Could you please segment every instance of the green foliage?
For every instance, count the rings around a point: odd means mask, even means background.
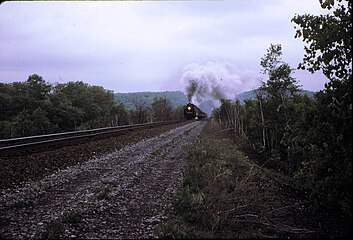
[[[17,82],[6,84],[0,82],[0,138],[10,138],[67,131],[83,130],[102,127],[124,125],[176,119],[183,119],[183,108],[180,106],[174,110],[172,101],[163,95],[157,97],[150,103],[144,98],[139,97],[140,94],[145,95],[145,93],[136,93],[133,97],[126,95],[127,101],[134,106],[133,109],[128,110],[123,103],[117,103],[114,99],[114,95],[112,91],[107,90],[100,86],[91,86],[81,81],[58,84],[54,85],[50,84],[37,74],[33,74],[24,82]],[[180,92],[166,92],[178,97],[185,96]],[[148,94],[148,100],[151,95]],[[181,102],[184,105],[186,101]]]
[[[52,85],[48,83],[39,75],[33,74],[24,82],[17,82],[6,84],[0,82],[0,138],[7,138],[43,134],[66,131],[81,130],[119,124],[128,124],[128,119],[127,112],[122,104],[117,107],[114,102],[113,93],[99,86],[91,86],[82,82],[70,82],[63,84]],[[112,119],[119,120],[114,122],[111,121]]]
[[[313,190],[312,197],[317,199],[320,206],[325,205],[345,213],[350,213],[351,205],[351,115],[352,103],[351,94],[352,90],[351,81],[344,81],[352,77],[347,76],[341,81],[334,79],[327,84],[325,91],[318,93],[314,100],[296,95],[296,88],[289,75],[291,69],[283,64],[277,68],[280,63],[281,47],[272,45],[261,62],[264,73],[269,73],[269,80],[260,88],[258,100],[251,100],[245,101],[244,112],[245,112],[244,121],[246,136],[255,147],[261,146],[263,134],[265,135],[266,149],[270,151],[269,157],[275,167],[296,175],[297,179],[302,179],[305,186]],[[222,104],[221,108],[235,108]],[[264,120],[261,119],[261,110],[264,115]],[[338,66],[331,66],[331,69]]]
[[[268,80],[262,83],[260,90],[264,91],[267,97],[275,100],[275,104],[284,104],[295,94],[299,91],[299,87],[297,85],[297,80],[290,76],[293,72],[293,71],[288,64],[281,61],[282,49],[280,44],[276,45],[271,44],[268,50],[266,55],[262,58],[260,64],[262,68],[262,72],[268,75]]]
[[[0,108],[1,112],[0,117],[0,126],[2,131],[0,131],[0,137],[12,137],[23,136],[40,133],[46,133],[48,129],[54,129],[55,127],[50,122],[48,118],[47,113],[45,110],[45,105],[49,99],[51,89],[51,85],[44,80],[39,76],[33,73],[26,82],[17,82],[10,84],[0,84]]]
[[[162,238],[187,239],[193,238],[202,239],[209,238],[213,239],[270,238],[301,238],[322,237],[318,228],[318,222],[325,223],[315,218],[307,211],[306,195],[298,193],[299,189],[292,179],[276,172],[262,167],[254,163],[254,159],[246,156],[234,146],[234,141],[228,138],[229,134],[226,134],[215,120],[210,120],[205,127],[199,141],[188,148],[187,166],[183,175],[183,183],[178,189],[173,207],[173,211],[166,223],[161,226]],[[331,219],[327,219],[328,224],[332,224]],[[331,236],[329,232],[326,237]]]
[[[259,90],[260,89],[256,89],[254,90],[246,91],[237,95],[236,95],[235,99],[237,99],[239,100],[241,104],[245,104],[245,101],[248,100],[253,100],[257,99],[257,94]],[[314,95],[315,93],[316,92],[307,90],[299,89],[298,92],[299,95],[303,96],[305,95],[311,98],[314,98]]]
[[[164,97],[158,97],[154,98],[152,105],[152,109],[153,121],[162,121],[171,120],[172,112],[173,108],[170,100]]]
[[[70,83],[56,85],[53,89],[53,93],[51,97],[52,102],[54,107],[50,107],[51,115],[55,116],[54,120],[60,128],[67,130],[75,130],[82,129],[80,126],[84,125],[91,120],[99,117],[99,113],[96,106],[93,102],[93,98],[89,91],[89,86],[81,82],[68,82]]]
[[[269,75],[267,81],[262,83],[262,87],[252,92],[257,96],[247,100],[241,105],[239,99],[233,103],[228,100],[221,100],[221,104],[220,108],[214,111],[213,116],[228,129],[232,130],[238,143],[242,142],[246,142],[259,149],[268,155],[272,166],[275,168],[288,173],[294,172],[298,165],[298,160],[292,164],[287,164],[290,159],[288,152],[290,147],[284,138],[291,129],[291,120],[295,113],[294,108],[297,101],[300,101],[299,88],[296,80],[291,76],[293,71],[288,64],[283,62],[281,58],[282,53],[282,49],[281,45],[275,45],[271,44],[265,55],[261,60],[262,72]]]
[[[51,85],[44,80],[43,79],[42,77],[36,74],[30,75],[26,83],[26,92],[25,92],[29,99],[40,100],[42,100],[48,98],[51,89]]]
[[[120,103],[121,104],[114,103],[111,108],[110,111],[111,121],[111,125],[114,126],[125,125],[129,124],[129,114],[124,105]]]
[[[243,197],[248,194],[251,194],[252,190],[246,187],[247,177],[248,171],[251,167],[242,154],[232,147],[231,141],[224,139],[218,139],[204,138],[197,144],[193,145],[189,152],[188,166],[184,175],[183,186],[177,191],[177,199],[174,208],[176,218],[171,220],[168,224],[164,226],[163,235],[175,238],[200,238],[235,237],[242,235],[231,227],[234,222],[233,214],[227,214],[228,210],[238,205],[245,204]]]
[[[341,215],[343,221],[352,222],[351,206],[352,196],[351,190],[352,186],[352,107],[352,60],[351,43],[352,21],[351,15],[352,11],[352,1],[329,1],[320,0],[321,7],[333,11],[326,15],[315,16],[311,15],[297,15],[291,20],[300,27],[296,32],[295,37],[302,37],[307,46],[304,47],[305,53],[302,63],[297,68],[307,69],[312,73],[321,69],[330,82],[325,85],[325,89],[316,95],[315,108],[308,111],[308,120],[300,126],[309,125],[307,134],[304,134],[307,154],[303,154],[302,167],[296,176],[313,190],[312,197],[316,199],[320,206],[324,206]]]
[[[46,99],[48,99],[51,89],[51,85],[49,84],[38,75],[35,74],[30,76],[26,82],[16,82],[9,84],[0,83],[0,108],[1,112],[0,117],[0,121],[11,118],[18,113],[22,111],[26,111],[33,112],[37,107],[41,107]]]
[[[319,48],[324,40],[330,36],[323,32],[313,33],[314,29],[308,30],[303,27],[302,31],[309,31],[312,37],[310,41],[311,47],[331,57],[329,61],[320,55],[307,55],[304,59],[304,63],[313,68],[309,71],[314,71],[318,68],[323,69],[330,81],[325,85],[325,89],[317,93],[312,97],[298,94],[299,90],[295,79],[291,78],[292,69],[280,59],[282,52],[280,45],[271,45],[266,54],[261,60],[262,72],[268,74],[268,79],[256,92],[256,98],[245,100],[241,106],[229,101],[222,101],[220,108],[215,110],[213,116],[228,128],[236,129],[234,122],[241,122],[240,126],[244,134],[235,134],[238,143],[248,143],[260,152],[266,160],[266,166],[273,168],[286,174],[301,183],[303,187],[308,189],[310,198],[314,201],[317,211],[325,211],[328,215],[342,224],[351,223],[352,219],[351,209],[352,191],[352,91],[352,81],[351,70],[344,69],[351,64],[351,54],[349,49],[343,54],[338,56],[334,49],[327,51]],[[337,36],[331,40],[338,42],[330,46],[334,46],[347,42],[346,31],[342,30],[341,34],[336,32]],[[314,27],[312,18],[301,18],[302,24]],[[327,16],[320,19],[329,23],[332,19]],[[342,14],[344,7],[335,8]],[[243,137],[247,141],[238,141]],[[338,14],[335,10],[333,14]],[[340,22],[338,27],[342,27]],[[340,18],[345,19],[342,15]]]
[[[307,69],[312,73],[318,70],[322,70],[325,75],[331,80],[333,79],[348,80],[352,73],[352,55],[351,46],[352,20],[351,16],[352,10],[352,2],[339,0],[338,1],[320,0],[321,6],[329,10],[333,8],[333,10],[331,14],[315,16],[309,14],[301,15],[297,15],[291,19],[293,22],[300,26],[296,31],[295,38],[301,38],[308,45],[304,47],[305,53],[303,63],[298,64],[300,69]]]
[[[145,92],[123,93],[115,93],[114,98],[117,103],[122,103],[127,109],[135,111],[139,109],[136,108],[143,103],[146,110],[151,109],[154,99],[159,98],[165,98],[169,100],[172,106],[173,110],[174,110],[172,114],[174,119],[178,119],[184,114],[181,112],[177,113],[180,108],[184,106],[188,101],[187,97],[183,92],[179,91],[166,91],[164,92]],[[210,116],[213,108],[214,108],[213,102],[210,99],[201,103],[199,107],[201,109],[205,112]]]
[[[74,106],[72,102],[66,94],[57,92],[50,97],[50,102],[47,107],[48,112],[51,117],[53,124],[57,125],[61,131],[69,131],[76,130],[83,122],[84,110],[78,107]]]
[[[137,98],[139,101],[146,102],[146,107],[151,107],[153,102],[155,98],[164,98],[169,99],[174,109],[180,106],[184,105],[188,102],[187,98],[182,92],[178,91],[167,91],[165,92],[147,92],[125,93],[116,93],[114,94],[114,98],[116,102],[124,104],[125,107],[129,109],[135,110],[135,106],[134,102],[135,102]]]
[[[171,119],[177,120],[181,120],[185,119],[184,116],[184,106],[181,106],[177,107],[177,108],[173,110],[171,117]]]
[[[268,50],[267,48],[267,54],[262,58],[261,59],[260,65],[262,66],[262,73],[267,74],[270,76],[274,75],[276,73],[273,73],[277,70],[278,66],[281,62],[282,48],[280,44],[276,45],[271,44],[269,48]]]
[[[113,99],[113,93],[98,86],[89,86],[88,84],[81,82],[70,82],[63,84],[59,84],[54,87],[53,95],[59,95],[58,101],[62,101],[62,95],[67,100],[68,105],[65,104],[63,107],[67,107],[67,113],[73,118],[69,120],[72,123],[70,127],[74,126],[75,129],[86,129],[98,127],[102,127],[107,124],[106,119],[114,102]]]
[[[338,113],[341,109],[337,109],[335,106],[331,105],[332,99],[340,96],[339,92],[346,91],[347,86],[343,85],[330,92],[321,92],[317,94],[316,102],[313,108],[307,110],[306,115],[306,121],[299,124],[299,128],[305,128],[308,130],[302,133],[301,145],[304,146],[302,157],[302,166],[296,177],[302,181],[313,190],[312,198],[315,198],[320,206],[324,205],[333,211],[341,214],[346,219],[351,219],[351,207],[352,167],[352,128],[351,117],[349,117],[348,112]],[[296,138],[300,136],[295,134]]]
[[[288,154],[288,149],[290,146],[284,141],[284,137],[288,132],[291,127],[291,117],[293,114],[293,106],[298,96],[299,87],[296,80],[291,75],[293,71],[288,64],[281,61],[282,50],[281,45],[271,45],[262,59],[260,64],[263,70],[263,73],[268,73],[268,80],[262,83],[257,96],[259,103],[259,107],[261,115],[262,133],[262,139],[263,145],[270,155],[270,159],[273,161],[273,165],[283,171],[290,173],[294,171],[292,164],[288,164],[290,156]]]
[[[183,107],[187,101],[186,97],[182,92],[178,91],[170,92],[148,92],[126,93],[115,93],[114,95],[115,101],[119,104],[123,104],[128,109],[129,113],[129,123],[142,123],[155,121],[159,121],[183,119]]]

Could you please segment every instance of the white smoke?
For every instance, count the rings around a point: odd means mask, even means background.
[[[193,63],[184,67],[180,81],[185,87],[186,94],[189,101],[199,104],[204,101],[212,100],[215,107],[219,107],[219,100],[223,98],[233,100],[236,95],[255,86],[256,81],[255,74],[249,71],[240,71],[232,64],[228,62],[219,62],[209,61],[204,64]]]

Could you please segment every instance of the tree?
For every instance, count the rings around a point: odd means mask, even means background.
[[[23,110],[29,110],[30,113],[33,113],[38,107],[42,107],[43,101],[48,98],[52,88],[51,84],[47,83],[42,77],[36,74],[34,74],[29,76],[27,80],[24,84],[23,89],[20,89],[18,98],[21,99],[22,105]]]
[[[268,74],[268,80],[262,83],[261,90],[265,91],[268,97],[276,100],[282,104],[284,104],[294,96],[299,90],[297,83],[299,82],[291,76],[294,69],[290,68],[289,64],[285,63],[281,60],[282,48],[280,44],[276,45],[271,44],[265,55],[261,60],[260,64],[262,68],[262,73]]]
[[[29,115],[28,111],[24,110],[19,113],[13,118],[11,120],[11,137],[15,137],[28,136],[32,133],[32,128],[31,128],[33,123],[31,120],[30,113]]]
[[[29,76],[27,82],[26,81],[27,90],[27,94],[34,99],[39,100],[43,100],[47,98],[49,96],[52,86],[48,83],[40,76],[36,74],[34,74]]]
[[[38,107],[33,113],[31,119],[32,117],[32,121],[34,132],[33,134],[44,134],[51,130],[50,128],[52,127],[50,122],[47,116],[47,112]]]
[[[17,137],[66,131],[80,130],[108,126],[111,122],[111,114],[116,114],[114,107],[114,100],[112,91],[106,90],[102,87],[98,86],[91,86],[82,82],[70,82],[62,84],[57,84],[53,86],[45,81],[41,76],[34,74],[28,77],[27,81],[21,82],[15,82],[6,84],[0,83],[0,138]],[[126,124],[128,121],[126,116],[116,121],[115,124]]]
[[[10,85],[8,84],[0,83],[0,121],[8,119],[12,114],[13,110],[13,106],[11,107],[13,99],[13,95],[11,90],[12,90]]]
[[[120,104],[113,104],[111,107],[110,112],[111,126],[114,126],[125,125],[129,124],[129,118],[128,113],[125,107],[122,103],[118,103]]]
[[[311,15],[297,15],[291,20],[299,26],[295,34],[296,39],[302,37],[307,46],[303,47],[305,51],[303,62],[299,64],[298,68],[307,69],[311,72],[322,70],[324,74],[329,80],[324,90],[316,94],[316,106],[309,115],[313,116],[308,123],[311,127],[307,137],[310,147],[308,153],[303,160],[301,170],[298,175],[307,185],[313,189],[313,195],[321,205],[328,206],[345,217],[343,221],[352,221],[351,209],[352,165],[352,84],[352,60],[351,43],[352,21],[351,17],[352,7],[351,1],[320,0],[321,8],[334,11],[326,15],[315,16]]]
[[[352,57],[351,44],[352,20],[351,16],[352,8],[352,2],[348,1],[320,0],[321,7],[330,10],[334,7],[334,11],[331,14],[315,16],[309,14],[301,15],[297,15],[292,18],[292,22],[296,23],[300,28],[296,30],[295,38],[299,38],[302,37],[304,42],[309,45],[304,47],[305,52],[303,62],[299,64],[299,69],[307,69],[312,73],[319,70],[322,70],[326,77],[332,80],[336,79],[345,80],[349,80],[349,78],[352,74]],[[345,5],[341,3],[345,1]]]
[[[339,0],[320,0],[321,7],[328,10],[334,9],[331,14],[316,16],[307,14],[303,15],[297,15],[291,20],[301,27],[295,31],[295,38],[302,37],[304,42],[308,45],[304,47],[305,52],[303,62],[299,64],[298,68],[303,69],[307,69],[312,73],[321,69],[325,76],[330,80],[325,86],[326,95],[329,101],[326,107],[331,110],[332,114],[342,119],[350,121],[349,125],[351,126],[352,114],[352,48],[351,50],[352,39],[351,35],[352,31],[352,2]]]
[[[290,126],[290,109],[289,107],[292,103],[299,90],[296,79],[292,77],[293,70],[288,64],[283,62],[281,58],[282,52],[282,48],[280,44],[276,45],[271,44],[265,55],[261,60],[260,64],[262,68],[262,73],[269,75],[267,81],[263,82],[258,92],[257,97],[259,102],[263,129],[262,132],[263,143],[266,149],[270,152],[275,163],[281,165],[280,169],[290,172],[291,170],[286,163],[289,160],[288,151],[289,146],[283,141],[283,138]]]
[[[60,92],[54,92],[50,97],[51,104],[47,110],[49,114],[48,115],[50,119],[53,124],[58,126],[60,131],[72,131],[77,130],[79,126],[83,123],[84,111],[81,109],[73,105],[69,98],[64,94]]]
[[[178,120],[183,120],[184,118],[184,106],[178,106],[180,107],[176,107],[173,111],[172,114],[171,119]]]
[[[139,98],[136,96],[130,100],[133,105],[135,108],[135,109],[132,113],[133,118],[133,122],[139,124],[147,122],[148,108],[147,100],[145,99]]]
[[[171,103],[170,100],[165,97],[156,97],[153,99],[152,106],[153,121],[163,121],[170,120],[171,118],[173,108]]]
[[[15,82],[8,84],[0,84],[0,107],[2,111],[0,118],[5,117],[9,118],[17,114],[22,111],[29,111],[30,114],[38,107],[42,107],[43,101],[48,98],[52,88],[51,84],[47,83],[41,76],[34,74],[30,76],[26,82]]]
[[[46,113],[43,108],[44,102],[48,100],[51,92],[52,86],[48,83],[40,76],[36,74],[32,74],[25,82],[17,82],[6,84],[0,84],[0,110],[1,114],[0,119],[2,122],[1,137],[18,137],[42,133],[49,130],[45,127],[50,126],[43,122],[41,126],[37,127],[33,125],[32,118],[44,117]]]
[[[75,124],[75,129],[81,130],[100,127],[106,126],[110,124],[109,115],[111,108],[114,103],[113,93],[99,86],[91,86],[81,81],[75,82],[70,82],[63,84],[59,84],[54,87],[53,95],[59,94],[66,99],[70,103],[67,105],[71,105],[70,110],[76,117],[74,118],[78,125]]]

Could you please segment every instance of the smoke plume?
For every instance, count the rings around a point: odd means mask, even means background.
[[[226,62],[217,62],[209,61],[204,64],[193,63],[185,66],[180,80],[185,87],[185,91],[188,98],[189,102],[195,102],[199,104],[204,101],[208,100],[212,100],[215,107],[219,104],[219,100],[223,98],[228,99],[234,99],[236,95],[243,91],[248,90],[252,87],[254,87],[256,82],[255,78],[255,74],[249,71],[239,71],[233,64]]]

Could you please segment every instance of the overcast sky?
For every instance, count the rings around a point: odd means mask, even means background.
[[[37,73],[50,82],[82,81],[94,85],[99,85],[116,92],[159,91],[183,90],[185,83],[182,79],[183,74],[193,68],[201,71],[211,65],[214,71],[222,70],[216,76],[226,79],[228,75],[236,78],[238,91],[250,90],[258,86],[260,77],[260,61],[270,44],[281,44],[283,49],[283,61],[288,62],[294,69],[301,62],[304,53],[302,40],[294,38],[294,24],[290,20],[296,14],[310,13],[315,15],[326,12],[320,8],[319,0],[235,0],[231,1],[155,1],[51,2],[5,2],[0,5],[0,82],[26,81],[29,75]],[[304,89],[316,91],[322,89],[327,80],[320,74],[313,75],[305,71],[296,70],[295,76]]]

